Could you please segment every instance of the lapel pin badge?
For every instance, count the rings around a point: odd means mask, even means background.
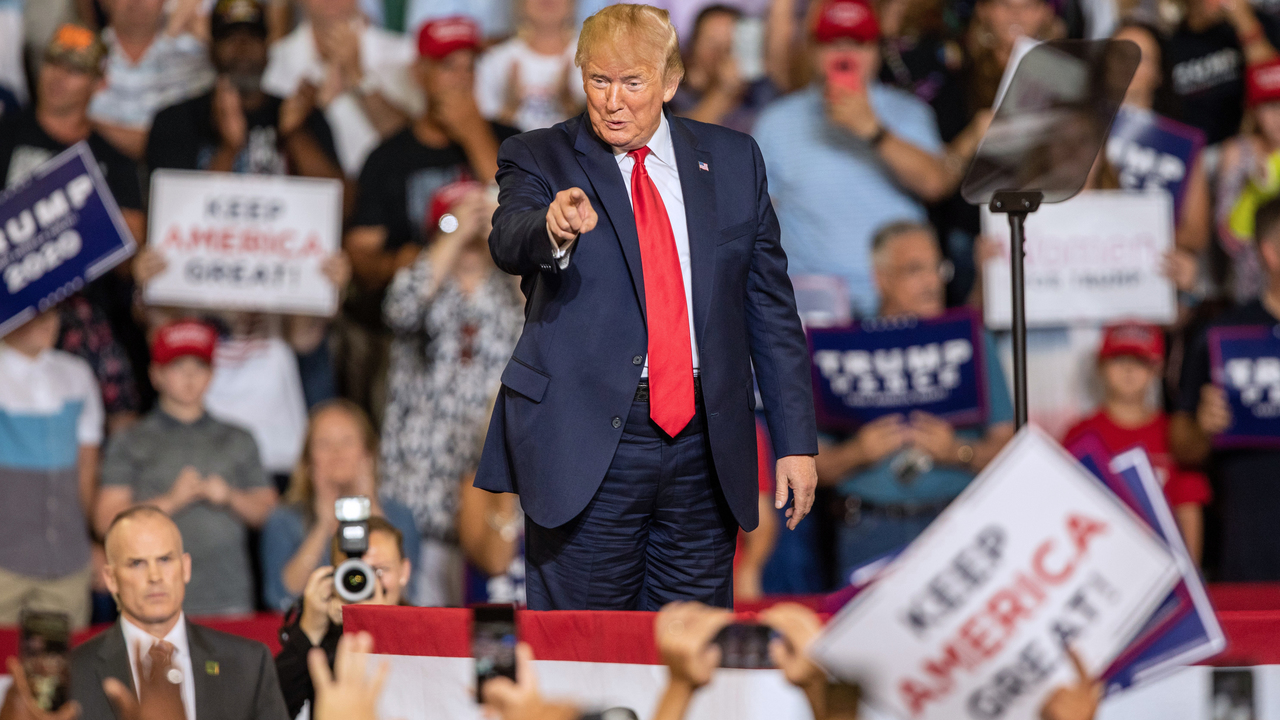
[[[707,163],[705,162],[699,162],[698,165],[699,169],[703,171],[708,171],[709,173],[709,167]]]
[[[220,673],[220,667],[217,661],[210,660],[205,663],[206,674],[212,676],[218,676]]]

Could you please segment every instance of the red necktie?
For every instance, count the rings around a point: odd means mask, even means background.
[[[647,317],[650,418],[671,437],[676,436],[693,417],[695,410],[691,347],[688,314],[681,269],[674,236],[664,203],[643,162],[651,151],[647,146],[627,153],[634,161],[631,179],[631,195],[641,254]]]

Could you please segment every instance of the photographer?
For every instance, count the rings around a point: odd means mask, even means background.
[[[312,572],[301,599],[301,612],[295,621],[291,621],[292,611],[286,618],[286,624],[281,631],[281,651],[276,658],[276,668],[290,717],[296,717],[305,703],[314,699],[314,690],[307,664],[307,654],[313,647],[323,649],[332,668],[339,639],[342,635],[342,609],[346,602],[335,593],[334,572],[348,558],[339,545],[339,538],[335,536],[331,550],[334,566],[321,567]],[[402,533],[384,518],[374,516],[367,519],[368,549],[360,558],[373,569],[376,579],[373,596],[361,604],[386,605],[402,605],[402,595],[409,581],[412,569],[411,562],[405,557]]]

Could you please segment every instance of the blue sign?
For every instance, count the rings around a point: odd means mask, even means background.
[[[981,322],[968,310],[958,310],[934,319],[898,318],[869,319],[844,328],[814,328],[807,330],[816,403],[820,423],[831,428],[853,428],[882,416],[919,410],[932,413],[958,426],[982,424],[987,419],[985,353]]]
[[[1214,383],[1225,391],[1233,420],[1227,430],[1214,438],[1213,445],[1218,448],[1280,448],[1280,326],[1229,326],[1210,329],[1208,337]]]
[[[27,181],[0,195],[0,338],[130,257],[135,250],[135,243],[87,145],[82,141],[41,166]]]
[[[1173,198],[1175,220],[1181,217],[1180,212],[1188,177],[1204,144],[1204,135],[1202,131],[1146,110],[1122,107],[1116,115],[1106,146],[1106,157],[1118,173],[1121,188],[1138,190],[1160,188],[1167,190]]]

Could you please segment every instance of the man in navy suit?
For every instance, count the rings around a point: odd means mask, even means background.
[[[746,134],[671,116],[664,111],[683,74],[676,35],[665,11],[642,5],[612,5],[584,22],[576,55],[589,102],[586,115],[506,140],[499,152],[500,196],[489,244],[495,261],[504,271],[521,276],[527,301],[525,329],[506,368],[475,484],[489,491],[519,493],[526,516],[527,597],[530,609],[657,609],[673,600],[693,600],[724,607],[732,605],[732,565],[738,526],[751,531],[758,523],[753,364],[775,453],[778,508],[792,495],[788,526],[794,528],[813,506],[817,444],[807,347],[798,316],[759,148]]]

